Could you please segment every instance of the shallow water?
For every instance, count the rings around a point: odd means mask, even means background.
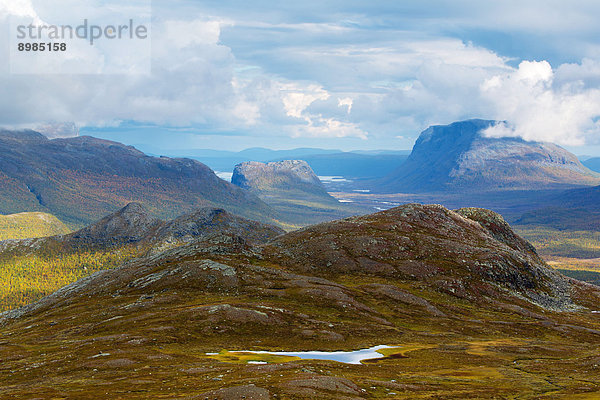
[[[292,352],[280,352],[258,351],[242,351],[228,352],[231,354],[241,353],[250,354],[262,354],[280,356],[299,357],[297,358],[305,359],[328,360],[351,364],[361,364],[361,361],[386,357],[384,355],[378,352],[378,351],[383,349],[394,348],[394,346],[379,345],[370,348],[347,352],[343,351],[330,352],[318,351]],[[218,353],[206,353],[212,355]]]

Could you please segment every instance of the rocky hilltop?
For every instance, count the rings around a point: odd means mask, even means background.
[[[536,189],[551,189],[600,184],[600,175],[583,166],[576,156],[556,145],[550,143],[528,142],[518,138],[489,138],[482,135],[482,131],[496,123],[495,121],[477,120],[467,120],[444,126],[433,126],[422,132],[417,140],[407,161],[394,172],[374,185],[373,190],[389,192],[428,192],[471,190]]]
[[[50,140],[40,133],[32,131],[10,131],[2,130],[0,136],[0,213],[8,214],[26,211],[36,211],[49,212],[65,222],[79,227],[90,223],[122,207],[132,201],[144,202],[153,216],[163,218],[172,218],[200,207],[212,207],[223,208],[239,215],[267,222],[275,220],[274,211],[254,195],[218,178],[211,169],[197,161],[183,158],[150,157],[132,147],[115,142],[84,136]]]
[[[130,204],[90,225],[72,233],[36,239],[10,240],[0,242],[0,252],[5,251],[25,253],[59,248],[61,253],[84,250],[108,250],[133,245],[142,250],[146,248],[162,248],[173,247],[216,236],[236,236],[251,243],[261,243],[284,233],[282,229],[275,226],[249,220],[233,215],[222,209],[204,207],[166,222],[153,216],[146,207],[139,203]]]
[[[536,398],[600,393],[600,385],[596,381],[600,332],[600,316],[596,311],[600,296],[598,288],[565,277],[548,268],[529,244],[518,236],[497,213],[473,208],[451,211],[441,206],[410,204],[379,213],[316,225],[256,244],[212,236],[128,262],[119,268],[100,272],[64,288],[28,307],[0,314],[0,389],[7,398],[74,396],[91,399],[107,393],[132,399],[153,397],[242,398],[360,399],[386,397],[497,398],[508,392]],[[350,350],[384,344],[402,346],[386,352],[386,357],[357,365],[246,353],[228,353],[224,350]]]

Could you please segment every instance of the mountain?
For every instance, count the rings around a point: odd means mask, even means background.
[[[233,184],[251,192],[255,194],[289,220],[294,221],[299,225],[304,225],[338,218],[354,214],[359,211],[338,202],[335,198],[328,194],[322,183],[305,160],[285,160],[278,162],[262,163],[258,162],[246,162],[236,165],[231,180]]]
[[[600,346],[599,289],[561,275],[545,265],[531,245],[516,235],[497,213],[474,208],[451,211],[441,206],[411,204],[375,214],[324,223],[283,235],[259,245],[212,237],[133,260],[116,269],[102,271],[68,286],[35,303],[0,315],[0,388],[5,398],[97,398],[107,396],[132,399],[161,398],[272,398],[323,399],[412,398],[499,398],[507,394],[524,397],[595,397],[600,391],[596,379]],[[356,365],[324,360],[310,360],[249,351],[350,351],[379,345],[400,346],[381,350],[383,357]]]
[[[409,157],[397,170],[373,185],[373,190],[389,192],[489,191],[494,190],[517,189],[532,190],[561,188],[565,189],[580,186],[600,184],[600,175],[591,171],[580,163],[576,156],[556,145],[550,143],[528,142],[518,138],[490,138],[483,136],[481,132],[496,123],[494,121],[476,120],[468,120],[441,126],[433,126],[423,131],[417,140]]]
[[[204,149],[160,150],[145,145],[140,145],[150,153],[155,154],[165,154],[171,156],[193,158],[207,165],[216,171],[227,172],[233,171],[235,165],[243,162],[252,161],[262,162],[277,161],[288,159],[302,159],[305,157],[315,155],[339,154],[341,150],[334,150],[311,148],[299,148],[287,150],[273,150],[259,147],[246,149],[238,152],[232,151]]]
[[[200,207],[218,207],[249,218],[268,222],[275,221],[274,211],[254,195],[218,178],[208,167],[195,160],[180,158],[150,157],[132,147],[109,141],[85,136],[51,140],[34,131],[0,131],[0,213],[14,213],[28,211],[50,212],[66,223],[80,227],[92,222],[132,201],[142,201],[154,216],[162,218],[171,218]]]
[[[600,186],[567,190],[545,199],[543,206],[525,213],[519,218],[515,220],[515,224],[522,225],[546,226],[562,230],[583,230],[600,231]]]
[[[584,161],[582,161],[582,164],[591,170],[596,172],[600,172],[600,157],[591,157],[593,158],[589,158]]]
[[[245,162],[237,165],[233,171],[232,182],[235,185],[253,192],[257,194],[274,195],[280,191],[291,191],[301,193],[313,194],[319,196],[329,196],[316,175],[311,168],[305,161],[299,160],[284,160],[286,161],[265,163],[255,162]]]
[[[75,232],[38,239],[12,240],[0,243],[0,251],[10,250],[13,254],[19,251],[29,253],[33,250],[60,248],[61,253],[82,250],[107,250],[135,244],[142,251],[147,248],[162,247],[174,247],[215,235],[232,235],[242,237],[246,242],[261,243],[284,233],[282,229],[275,226],[245,219],[231,214],[222,209],[204,207],[169,221],[163,221],[153,216],[146,207],[139,203],[130,203],[121,209]]]
[[[69,233],[70,229],[56,217],[50,214],[38,212],[25,212],[23,213],[4,215],[0,215],[0,240],[33,238],[65,234]]]
[[[0,286],[0,311],[14,308],[37,300],[68,284],[102,270],[114,268],[123,263],[141,257],[151,256],[166,250],[209,240],[219,240],[238,246],[263,243],[284,233],[280,228],[235,216],[222,209],[212,208],[202,208],[169,221],[158,220],[140,203],[130,203],[125,207],[84,228],[72,233],[42,238],[0,241],[0,281],[6,283]],[[211,251],[218,251],[218,246],[213,246]]]

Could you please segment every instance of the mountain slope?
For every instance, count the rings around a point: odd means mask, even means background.
[[[331,201],[336,202],[336,200],[328,194],[322,185],[319,179],[308,164],[304,161],[300,160],[285,160],[285,161],[265,163],[255,162],[246,162],[236,165],[232,178],[232,184],[253,192],[258,195],[272,196],[280,192],[291,192],[292,194],[316,196],[326,198]]]
[[[28,212],[8,215],[0,215],[0,241],[8,239],[20,239],[49,236],[69,233],[70,229],[56,217],[50,214],[38,212]]]
[[[600,157],[592,157],[582,162],[583,166],[584,165],[591,170],[596,172],[600,172]]]
[[[132,201],[144,202],[154,216],[165,218],[171,218],[200,207],[219,207],[250,218],[265,221],[273,221],[275,217],[273,210],[255,196],[219,179],[208,167],[194,160],[150,157],[129,146],[114,142],[84,136],[65,139],[48,139],[35,131],[0,131],[0,152],[4,155],[0,159],[0,213],[11,213],[30,211],[48,211],[67,223],[80,226],[92,222]]]
[[[356,398],[499,398],[509,393],[526,397],[598,395],[600,386],[596,381],[600,331],[600,315],[594,312],[600,298],[600,290],[556,273],[543,264],[531,246],[515,234],[499,215],[482,209],[464,209],[453,212],[442,207],[411,204],[380,213],[326,223],[289,233],[257,246],[220,237],[211,237],[132,261],[117,269],[101,272],[70,285],[32,305],[0,315],[0,389],[7,398],[75,396],[82,399],[98,398],[106,393],[123,398],[270,398],[331,399]],[[356,365],[264,355],[229,353],[221,350],[350,350],[386,344],[402,346],[385,352],[386,357]]]
[[[524,225],[547,226],[563,230],[585,230],[600,231],[600,185],[595,187],[574,189],[568,190],[555,195],[549,198],[544,202],[544,206],[534,210],[525,213],[515,221],[515,224]]]
[[[494,121],[476,120],[467,120],[444,126],[433,126],[422,132],[415,144],[412,152],[408,159],[394,172],[374,185],[374,190],[389,192],[412,192],[481,190],[566,188],[600,183],[600,175],[591,171],[581,164],[577,157],[556,145],[548,143],[529,142],[516,138],[489,138],[482,136],[481,131],[495,123]]]
[[[83,250],[109,250],[131,245],[135,246],[142,252],[161,246],[174,247],[208,237],[223,235],[238,236],[251,243],[261,243],[284,233],[281,228],[235,216],[222,209],[205,207],[168,221],[161,220],[153,216],[146,207],[139,203],[130,203],[121,209],[75,232],[36,239],[8,240],[0,243],[0,252],[27,253],[60,249],[61,253]]]
[[[145,256],[210,238],[225,237],[236,243],[262,243],[285,232],[280,228],[234,216],[221,209],[203,208],[169,221],[163,221],[155,218],[140,203],[131,203],[122,209],[78,231],[68,234],[36,239],[8,240],[0,242],[0,294],[0,310],[11,309],[36,300],[76,280],[101,270],[113,268],[124,262],[138,257]]]
[[[340,203],[328,193],[316,175],[306,161],[300,160],[284,160],[284,161],[264,163],[256,162],[246,162],[236,165],[231,179],[232,183],[255,194],[290,220],[301,226],[326,220],[331,220],[354,214],[360,211]]]

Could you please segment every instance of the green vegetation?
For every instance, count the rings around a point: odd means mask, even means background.
[[[98,271],[118,267],[122,262],[132,258],[139,253],[136,249],[129,247],[123,247],[117,250],[105,251],[83,251],[60,253],[45,252],[41,254],[12,255],[0,257],[0,312],[20,307],[38,300],[43,297],[52,293],[60,288]]]
[[[65,234],[69,233],[70,229],[56,217],[50,214],[39,212],[25,212],[23,213],[4,215],[0,215],[0,240],[34,238]]]
[[[550,266],[567,276],[600,286],[600,232],[594,231],[573,231],[561,230],[545,227],[539,227],[517,226],[515,231],[534,245],[539,253]]]
[[[594,231],[564,231],[546,227],[539,227],[517,226],[514,228],[517,233],[534,245],[540,254],[545,257],[562,257],[588,259],[591,258],[600,258],[600,232]]]
[[[565,275],[573,278],[600,286],[600,272],[584,270],[560,269],[557,270]]]
[[[409,205],[401,209],[309,228],[279,237],[258,249],[221,236],[137,260],[126,268],[112,270],[73,291],[44,300],[39,308],[11,319],[0,320],[0,398],[155,399],[180,398],[367,399],[554,399],[599,398],[600,314],[596,313],[600,290],[557,277],[526,283],[531,271],[545,272],[545,265],[517,238],[492,213],[464,211],[457,215],[440,207]],[[381,351],[385,357],[355,365],[330,361],[302,360],[223,351],[230,348],[250,351],[351,351],[379,345],[402,346]],[[517,293],[549,294],[549,306],[528,301]],[[499,240],[483,232],[484,226],[492,226]],[[485,273],[489,266],[504,274],[497,277]],[[569,286],[570,290],[553,292],[556,283]],[[484,224],[469,223],[458,215],[467,215]],[[503,290],[511,276],[513,290]],[[247,361],[268,362],[260,366]]]

